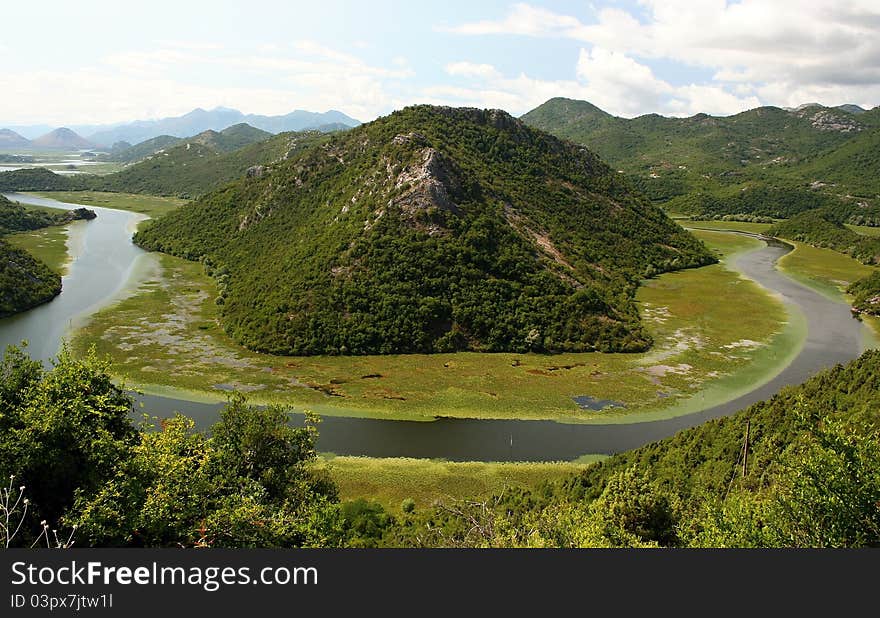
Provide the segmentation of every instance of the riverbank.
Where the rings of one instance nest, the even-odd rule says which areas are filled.
[[[227,390],[242,390],[255,403],[282,403],[328,415],[426,421],[437,418],[546,419],[570,422],[625,422],[684,414],[731,399],[780,372],[797,352],[804,335],[803,322],[777,298],[737,273],[734,264],[739,257],[764,245],[754,238],[714,232],[699,232],[722,259],[722,264],[664,275],[644,283],[638,293],[639,309],[657,344],[646,354],[453,354],[356,357],[276,357],[250,352],[231,341],[220,328],[214,281],[205,275],[200,264],[158,254],[162,277],[146,280],[129,298],[94,315],[72,340],[75,352],[84,353],[92,346],[111,358],[113,370],[127,384],[148,393],[198,401],[224,401]],[[589,408],[592,401],[622,402],[626,407]],[[583,408],[574,399],[579,397],[589,398]],[[744,316],[739,303],[747,304],[751,310]]]
[[[871,274],[877,268],[862,263],[845,254],[829,249],[819,248],[797,241],[782,239],[794,247],[793,251],[780,259],[777,265],[779,270],[835,302],[851,304],[852,298],[845,292],[848,285]],[[682,224],[691,229],[740,231],[758,234],[764,234],[773,224],[742,222],[697,220],[693,221],[683,215],[672,215]],[[863,320],[871,332],[867,333],[864,342],[865,349],[880,347],[880,318],[873,316],[864,316]],[[863,226],[847,225],[849,229],[866,236],[880,236],[880,228]]]
[[[117,193],[90,191],[54,191],[52,192],[36,192],[29,194],[40,197],[66,203],[79,204],[133,212],[144,214],[153,219],[157,218],[186,204],[188,200],[177,198],[154,196],[138,194]]]

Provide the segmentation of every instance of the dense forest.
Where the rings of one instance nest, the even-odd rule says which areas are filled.
[[[470,350],[631,351],[646,349],[651,340],[640,324],[633,298],[639,280],[661,272],[706,264],[715,260],[702,244],[648,202],[589,151],[530,128],[502,112],[422,106],[409,108],[352,130],[217,191],[161,219],[138,234],[134,240],[143,247],[202,261],[220,284],[219,302],[227,331],[241,344],[265,352],[291,354],[355,354]]]
[[[5,317],[49,301],[61,292],[61,277],[47,266],[23,250],[9,244],[1,237],[12,232],[32,230],[52,225],[61,225],[76,219],[87,219],[94,218],[94,212],[82,209],[61,213],[50,213],[43,211],[27,209],[17,203],[12,203],[0,194],[0,317]]]
[[[208,435],[194,431],[192,421],[183,416],[133,423],[134,401],[110,380],[106,365],[92,358],[76,360],[64,352],[49,370],[12,347],[0,365],[0,475],[9,479],[13,524],[23,523],[8,545],[46,544],[48,528],[57,529],[61,545],[91,546],[228,547],[444,546],[487,547],[880,547],[880,444],[877,424],[880,413],[880,351],[871,351],[845,366],[837,366],[733,416],[719,419],[591,466],[577,475],[533,489],[511,489],[493,497],[441,502],[422,510],[407,506],[396,516],[366,498],[342,503],[325,467],[315,465],[316,417],[293,421],[287,409],[251,407],[235,394]]]

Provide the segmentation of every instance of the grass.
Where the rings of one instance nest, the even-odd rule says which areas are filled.
[[[757,234],[761,234],[767,231],[774,224],[728,221],[704,220],[691,221],[693,220],[679,220],[678,223],[683,226],[690,229],[717,230],[726,230],[739,231]]]
[[[35,193],[37,195],[63,202],[131,211],[145,214],[152,218],[157,218],[185,204],[187,200],[175,198],[133,194],[89,191],[80,191],[72,192],[55,191]]]
[[[853,282],[871,274],[876,268],[862,263],[846,255],[830,249],[817,248],[800,242],[784,239],[796,248],[778,261],[778,267],[793,278],[830,298],[841,302],[845,301],[845,289]]]
[[[859,226],[857,225],[846,224],[846,227],[859,234],[867,236],[880,236],[880,227]]]
[[[450,462],[446,461],[404,458],[373,458],[326,455],[321,458],[319,466],[326,467],[339,488],[341,499],[367,497],[381,503],[389,512],[400,513],[402,501],[408,498],[414,499],[417,509],[426,508],[437,500],[462,499],[475,499],[492,496],[512,487],[534,487],[544,482],[565,478],[584,469],[592,461],[602,460],[603,456],[593,456],[579,462],[515,463]]]
[[[646,354],[480,354],[476,353],[347,357],[278,357],[251,352],[231,342],[219,325],[215,283],[202,272],[202,265],[159,254],[163,275],[145,281],[130,297],[97,313],[72,339],[74,350],[82,354],[94,344],[99,354],[109,355],[115,375],[145,392],[188,398],[224,400],[226,388],[242,390],[255,402],[279,402],[324,414],[430,421],[437,417],[550,419],[571,422],[627,422],[647,416],[658,418],[682,413],[686,407],[730,399],[756,382],[771,378],[787,364],[785,352],[797,351],[801,334],[780,301],[723,264],[663,275],[642,285],[637,298],[645,323],[655,338],[655,347]],[[697,233],[726,260],[761,245],[756,239],[715,232]],[[581,410],[572,398],[583,395],[625,403],[626,409]]]
[[[9,243],[26,251],[49,266],[52,270],[61,275],[66,274],[70,259],[67,248],[68,231],[66,226],[52,226],[37,230],[12,234],[4,237]]]
[[[830,249],[818,248],[795,241],[785,240],[796,248],[778,261],[778,267],[791,277],[831,299],[840,302],[851,303],[851,298],[846,292],[846,288],[853,282],[869,275],[877,269],[873,266],[866,265],[846,255]],[[872,316],[863,316],[862,320],[869,327],[863,345],[866,349],[880,347],[880,318]]]

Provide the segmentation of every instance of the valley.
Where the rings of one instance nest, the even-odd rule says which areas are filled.
[[[880,345],[880,319],[865,312],[854,320],[848,308],[857,293],[870,301],[876,273],[876,231],[823,193],[819,202],[793,188],[795,211],[741,211],[764,197],[693,199],[645,200],[638,179],[631,184],[584,149],[540,133],[502,113],[420,106],[340,135],[294,133],[272,136],[241,126],[161,144],[161,149],[113,174],[69,180],[42,173],[0,177],[0,186],[28,189],[7,197],[45,209],[95,208],[98,220],[17,233],[6,238],[62,276],[63,290],[55,301],[0,321],[0,343],[29,342],[27,353],[45,362],[57,354],[62,341],[74,362],[102,362],[108,377],[134,395],[133,421],[145,410],[156,419],[183,412],[199,431],[212,427],[235,392],[254,405],[290,408],[296,427],[313,411],[322,417],[313,472],[333,479],[347,521],[365,511],[411,521],[457,501],[509,500],[524,512],[581,491],[597,499],[593,479],[662,447],[678,458],[678,442],[722,426],[732,413],[782,395],[824,370]],[[386,542],[415,543],[401,527]],[[778,188],[762,195],[772,202],[787,191]]]

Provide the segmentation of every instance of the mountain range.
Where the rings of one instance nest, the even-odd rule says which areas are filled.
[[[157,120],[144,120],[112,125],[71,125],[68,130],[84,137],[88,145],[84,148],[109,148],[118,142],[135,144],[164,135],[181,138],[188,137],[210,130],[219,131],[237,124],[246,123],[256,128],[272,133],[291,131],[318,130],[327,132],[357,126],[360,122],[339,111],[332,110],[322,113],[297,110],[285,115],[273,116],[246,114],[234,109],[218,107],[212,110],[196,109],[181,116],[164,118]],[[0,147],[28,147],[20,140],[41,139],[48,133],[54,133],[53,128],[45,125],[11,126],[0,132]]]
[[[587,146],[627,177],[640,190],[670,211],[692,214],[751,214],[782,218],[817,207],[832,207],[850,223],[880,225],[880,127],[880,106],[867,111],[852,105],[829,107],[811,103],[794,109],[762,107],[725,117],[698,114],[687,118],[672,118],[651,114],[629,119],[614,116],[585,101],[555,98],[522,116],[524,123]]]

